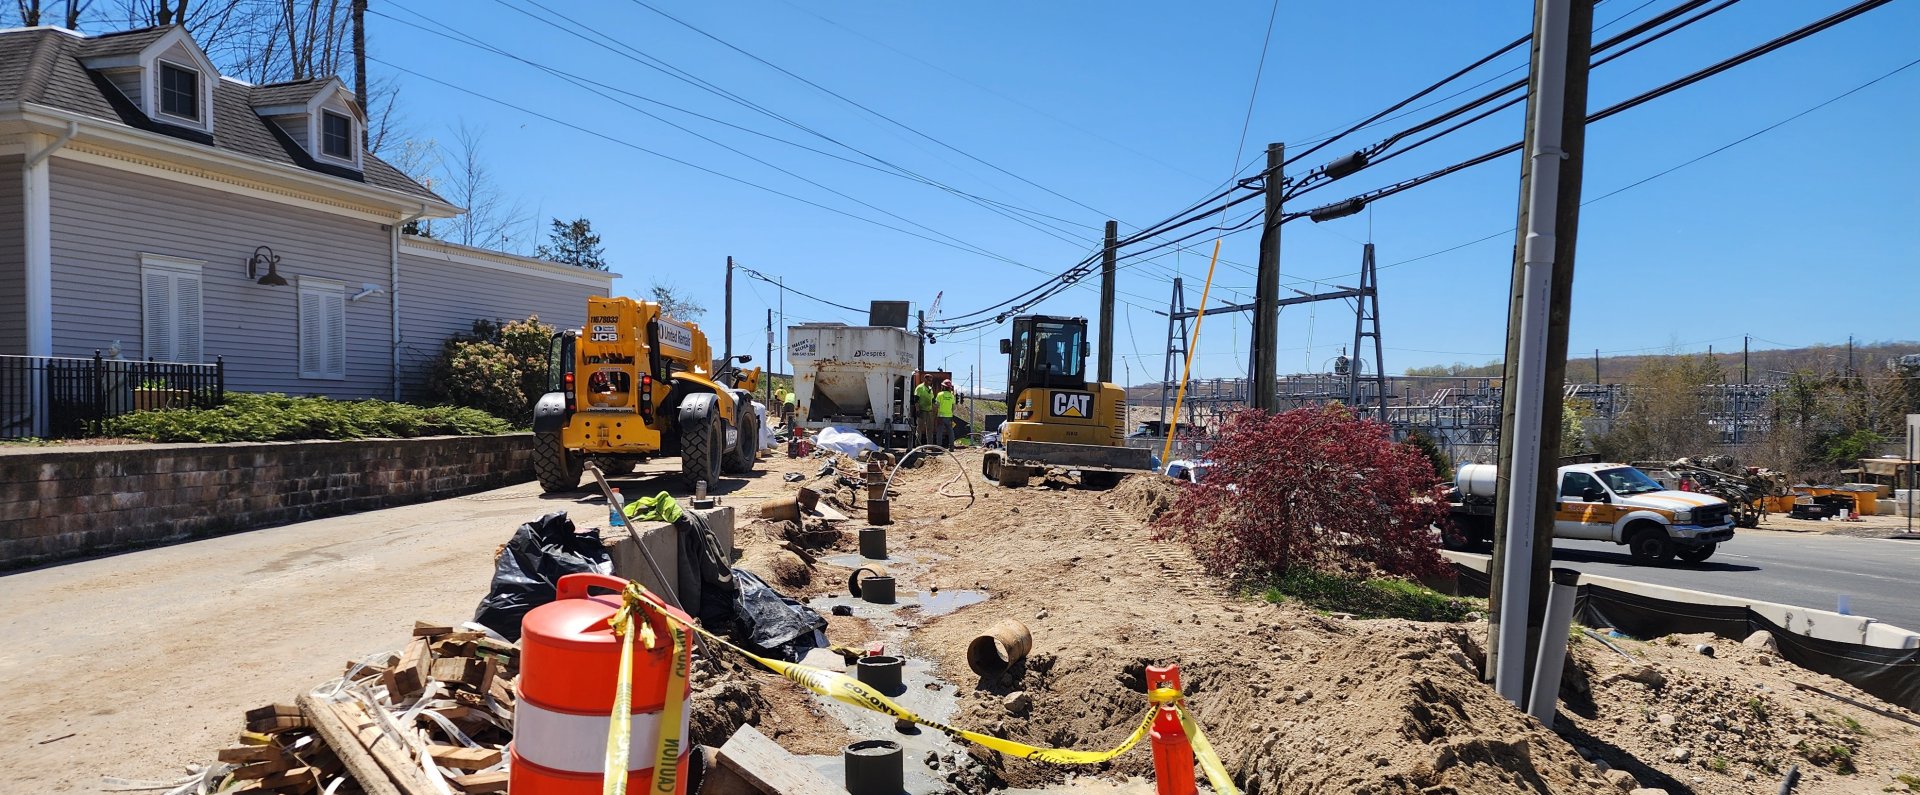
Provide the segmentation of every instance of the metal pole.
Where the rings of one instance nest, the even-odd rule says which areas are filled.
[[[1277,410],[1276,388],[1277,372],[1277,329],[1279,281],[1279,253],[1281,245],[1284,145],[1272,142],[1267,149],[1267,169],[1264,173],[1265,203],[1262,235],[1260,239],[1251,353],[1253,360],[1250,376],[1254,382],[1250,399],[1253,408],[1271,413]]]
[[[774,339],[773,322],[773,310],[768,307],[767,314],[766,337],[766,370],[767,376],[763,390],[763,400],[767,404],[770,413],[776,412],[776,408],[773,404],[772,397],[772,388],[773,376],[777,371],[772,355]]]
[[[1108,219],[1105,226],[1105,240],[1103,250],[1101,271],[1102,275],[1100,293],[1101,297],[1099,339],[1098,382],[1103,383],[1112,383],[1115,290],[1117,243],[1117,221]]]
[[[926,341],[925,311],[917,311],[918,335],[917,370],[925,372],[926,355],[925,353]]]
[[[1177,276],[1173,280],[1173,288],[1168,315],[1169,320],[1168,345],[1163,358],[1163,375],[1159,389],[1160,407],[1159,418],[1162,428],[1166,427],[1170,400],[1169,388],[1173,383],[1174,349],[1173,341],[1176,331],[1176,324],[1183,322],[1176,316],[1184,310],[1183,291],[1183,279]],[[1186,345],[1182,336],[1182,346]]]
[[[1742,371],[1742,385],[1750,385],[1749,374],[1749,349],[1750,337],[1743,336]]]
[[[726,260],[724,310],[725,322],[724,329],[723,358],[730,362],[733,355],[732,349],[733,339],[733,278],[734,264],[732,256],[728,256]]]
[[[1519,235],[1511,296],[1495,531],[1498,594],[1490,601],[1499,623],[1490,633],[1489,660],[1498,693],[1518,707],[1526,704],[1528,661],[1545,618],[1546,571],[1551,561],[1551,538],[1562,405],[1555,392],[1563,382],[1586,109],[1586,78],[1591,38],[1591,3],[1586,0],[1536,0],[1534,44],[1520,210]]]

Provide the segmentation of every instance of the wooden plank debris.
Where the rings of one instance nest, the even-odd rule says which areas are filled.
[[[785,750],[750,725],[742,725],[729,739],[716,756],[717,767],[708,771],[708,778],[702,788],[703,795],[711,788],[716,792],[736,795],[822,795],[826,793],[845,793],[844,788],[828,780],[811,766]],[[735,789],[743,784],[747,789]]]

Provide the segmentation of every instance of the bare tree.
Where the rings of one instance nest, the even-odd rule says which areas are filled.
[[[20,26],[25,27],[37,26],[41,24],[42,9],[40,0],[17,0],[16,5]]]
[[[484,130],[470,126],[463,121],[453,131],[452,147],[443,162],[445,179],[437,184],[448,201],[467,209],[464,214],[446,222],[446,239],[463,244],[512,251],[520,249],[528,216],[524,203],[508,194],[495,182],[483,152]]]

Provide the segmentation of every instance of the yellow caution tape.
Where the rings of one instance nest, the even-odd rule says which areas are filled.
[[[1188,738],[1194,753],[1196,766],[1200,768],[1218,795],[1238,795],[1238,791],[1223,764],[1206,738],[1197,721],[1182,702],[1176,705],[1182,728]]]
[[[652,594],[637,583],[631,583],[623,596],[629,604],[620,611],[625,614],[633,603],[649,604],[674,627],[675,658],[674,675],[669,681],[668,714],[663,716],[662,755],[668,731],[678,732],[679,693],[685,689],[681,649],[686,630],[734,652],[815,693],[837,701],[925,726],[1003,754],[1046,763],[1079,765],[1104,763],[1126,753],[1148,735],[1157,709],[1163,704],[1173,704],[1193,748],[1197,766],[1202,770],[1218,795],[1239,795],[1238,789],[1183,701],[1180,690],[1159,687],[1148,692],[1149,705],[1133,732],[1118,746],[1101,752],[1039,747],[954,727],[921,717],[853,677],[838,672],[761,657],[666,611]],[[609,737],[608,771],[625,768],[626,728],[617,719]],[[616,693],[616,717],[624,707],[630,673],[624,656],[621,681]],[[669,765],[663,755],[656,767],[656,792],[671,792],[671,786],[660,790],[658,771]],[[614,735],[620,735],[620,767],[614,767]],[[624,776],[620,790],[603,788],[603,795],[624,795]],[[620,613],[611,622],[622,621]]]
[[[672,653],[653,771],[652,786],[655,793],[673,793],[678,785],[679,765],[682,754],[683,742],[680,735],[687,683],[687,665],[689,645],[685,628],[677,623],[671,623]]]

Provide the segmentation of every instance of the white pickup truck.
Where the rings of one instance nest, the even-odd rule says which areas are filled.
[[[1604,540],[1627,546],[1632,557],[1641,563],[1661,563],[1677,557],[1690,563],[1700,563],[1711,557],[1719,544],[1733,538],[1735,521],[1729,504],[1717,497],[1695,492],[1669,490],[1638,469],[1619,463],[1591,463],[1561,466],[1554,534],[1555,539]],[[1448,541],[1474,547],[1492,542],[1497,468],[1492,465],[1475,464],[1460,467],[1449,498],[1454,529],[1460,538]]]

